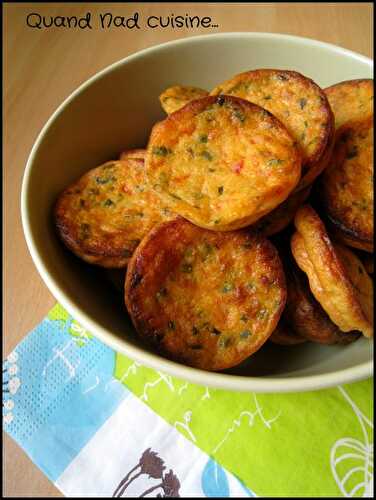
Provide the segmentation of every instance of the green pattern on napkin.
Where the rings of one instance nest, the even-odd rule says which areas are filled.
[[[305,393],[275,394],[263,394],[232,392],[195,385],[141,365],[117,353],[114,376],[157,413],[204,451],[235,475],[260,496],[304,497],[349,496],[370,496],[370,479],[373,472],[373,379],[324,390]],[[92,336],[75,319],[68,330],[78,343]],[[69,318],[68,313],[58,304],[47,314],[50,319],[62,321],[62,326]]]
[[[86,341],[95,337],[85,329],[75,320],[73,320],[68,330],[70,334],[74,337],[76,345],[79,347],[83,347],[86,343]],[[57,303],[47,314],[48,319],[55,321],[62,321],[61,327],[63,330],[65,322],[70,318],[69,313],[59,304]]]
[[[260,496],[343,496],[352,492],[353,496],[364,496],[370,486],[370,474],[373,470],[373,392],[371,379],[357,383],[309,393],[263,394],[232,392],[195,385],[140,365],[122,355],[117,355],[115,377],[123,383],[137,396],[184,435],[235,475]]]

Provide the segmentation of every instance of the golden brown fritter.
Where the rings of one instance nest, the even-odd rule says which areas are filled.
[[[336,237],[350,246],[372,252],[373,246],[373,117],[360,122],[349,122],[341,127],[337,134],[335,149],[329,165],[320,179],[317,191],[323,210],[335,231]]]
[[[191,86],[178,86],[180,85],[167,88],[159,97],[160,102],[162,107],[167,114],[170,114],[185,106],[189,102],[195,99],[207,96],[209,94],[206,90],[199,88]]]
[[[298,345],[307,342],[307,339],[297,334],[292,328],[288,326],[284,320],[283,314],[276,328],[268,339],[273,343],[280,345],[290,346],[293,345]]]
[[[363,120],[373,116],[373,79],[359,79],[340,82],[323,90],[327,97],[335,118],[335,127],[337,129],[349,121],[356,120]]]
[[[295,332],[295,334],[313,342],[324,344],[348,344],[356,340],[361,336],[361,332],[342,332],[331,320],[328,315],[313,295],[310,289],[308,280],[306,276],[293,261],[291,257],[283,260],[287,286],[287,300],[285,309],[282,317],[285,321],[288,328]]]
[[[250,227],[254,230],[260,231],[264,236],[270,236],[280,232],[292,222],[298,209],[308,197],[311,190],[311,185],[306,188],[293,193],[282,203],[268,214],[260,219]]]
[[[154,225],[162,221],[172,219],[174,215],[148,187],[145,181],[144,162],[139,160],[129,159],[125,161],[112,161],[91,170],[85,174],[61,193],[55,206],[54,216],[59,235],[68,248],[81,258],[90,263],[109,268],[122,268],[127,264],[134,250],[145,235]]]
[[[241,228],[253,223],[285,200],[298,183],[301,169],[301,158],[298,148],[283,125],[267,111],[245,100],[228,96],[212,96],[193,101],[154,126],[148,144],[145,166],[149,183],[171,209],[201,227],[222,231]]]
[[[135,252],[129,264],[125,287],[125,303],[138,333],[161,353],[174,360],[196,367],[208,370],[221,370],[238,364],[260,348],[276,327],[285,304],[286,296],[286,286],[281,262],[273,245],[261,235],[247,231],[217,232],[201,229],[181,217],[154,228],[145,238]]]
[[[145,159],[146,153],[146,149],[132,149],[130,150],[126,150],[121,153],[119,157],[119,161],[130,159],[142,160],[143,162]]]
[[[322,222],[314,210],[309,205],[304,205],[298,211],[295,217],[295,226],[297,230],[291,240],[291,248],[294,258],[301,269],[307,274],[311,291],[331,319],[343,332],[360,331],[367,337],[373,337],[373,285],[372,281],[366,272],[361,262],[351,251],[340,245],[334,245],[331,241]]]
[[[311,184],[326,166],[334,140],[334,117],[324,92],[319,86],[310,79],[294,71],[270,69],[261,69],[240,73],[212,90],[211,95],[227,94],[246,99],[268,110],[284,124],[301,149],[302,155],[302,177],[297,189],[302,189]]]

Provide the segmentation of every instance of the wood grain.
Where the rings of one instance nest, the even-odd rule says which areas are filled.
[[[109,64],[143,48],[174,39],[206,33],[233,31],[258,31],[294,34],[333,43],[372,57],[373,43],[372,3],[288,3],[208,4],[172,3],[168,4],[146,3],[142,4],[80,3],[70,4],[6,3],[4,7],[4,234],[4,327],[3,345],[4,355],[8,354],[34,325],[38,324],[53,304],[54,300],[39,276],[28,253],[22,231],[20,216],[20,188],[26,161],[38,133],[52,112],[78,85]],[[155,29],[131,31],[123,28],[101,29],[96,25],[90,30],[54,28],[46,29],[31,29],[26,24],[26,15],[33,11],[45,16],[84,16],[89,10],[95,18],[102,12],[110,12],[116,15],[129,16],[138,10],[141,18],[151,15],[185,15],[210,16],[220,27],[208,29]],[[5,435],[4,448],[5,479],[2,492],[5,496],[42,497],[62,496],[59,492],[32,463],[13,441]]]

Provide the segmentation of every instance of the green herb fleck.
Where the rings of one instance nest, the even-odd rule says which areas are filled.
[[[299,99],[299,101],[300,109],[303,110],[307,103],[307,99],[306,98],[303,98]]]
[[[246,322],[248,321],[248,316],[244,314],[240,317],[240,319],[241,321]]]
[[[309,146],[317,142],[318,142],[318,137],[314,137],[308,144],[308,146]]]
[[[106,199],[104,203],[105,208],[106,207],[109,207],[115,204],[114,203],[111,199]]]
[[[243,123],[245,121],[245,117],[244,113],[240,110],[239,109],[235,109],[233,113],[234,117],[238,119],[239,121]]]
[[[246,241],[246,242],[242,244],[242,246],[244,249],[248,249],[252,248],[252,242],[250,241]]]
[[[221,219],[216,219],[215,221],[214,219],[214,224],[217,224],[215,225],[219,224]]]
[[[240,338],[245,339],[251,336],[251,332],[248,330],[244,330],[244,331],[240,333]]]
[[[202,143],[207,143],[208,139],[208,136],[205,134],[201,134],[199,137],[199,142]]]
[[[226,348],[231,345],[232,341],[230,337],[221,337],[219,340],[219,347],[222,348]]]
[[[162,210],[161,210],[164,215],[168,216],[172,213],[170,211],[167,207],[163,207]]]
[[[188,247],[184,252],[184,256],[185,258],[190,257],[192,257],[194,255],[194,251],[192,247]]]
[[[223,186],[219,186],[218,189],[218,194],[221,195],[222,195],[224,191],[224,187]]]
[[[213,253],[214,249],[213,246],[208,243],[204,243],[203,245],[200,245],[199,250],[200,255],[203,261],[205,261],[208,257],[209,255]]]
[[[264,96],[264,100],[268,100],[272,99],[272,96],[270,95],[266,95],[268,96]]]
[[[206,159],[206,160],[211,161],[213,160],[213,156],[212,155],[209,151],[205,150],[201,152],[200,155],[201,156]]]
[[[223,293],[227,293],[233,290],[234,288],[233,284],[227,282],[227,283],[224,284],[222,290]]]
[[[276,158],[272,158],[267,161],[267,165],[273,167],[277,166],[282,164],[284,160],[283,160]]]
[[[106,184],[112,180],[114,179],[112,178],[106,177],[108,178],[97,177],[96,180],[97,184]]]
[[[368,209],[368,205],[367,200],[366,201],[363,197],[359,202],[357,201],[353,201],[352,204],[357,207],[358,207],[362,210],[366,210]]]
[[[192,269],[193,269],[191,264],[185,263],[183,263],[181,267],[182,272],[187,273],[192,273]]]
[[[306,121],[304,121],[304,125],[307,129],[308,126],[308,122]]]
[[[247,285],[247,289],[248,288],[251,290],[255,290],[256,288],[255,284],[253,282],[249,282]]]
[[[168,148],[164,146],[161,146],[157,147],[153,147],[152,152],[153,155],[165,157],[166,156],[172,152],[171,149]]]
[[[181,200],[181,198],[177,195],[173,193],[169,193],[170,196],[178,200]]]

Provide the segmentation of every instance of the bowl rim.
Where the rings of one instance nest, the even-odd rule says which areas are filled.
[[[181,38],[145,48],[113,63],[93,75],[80,85],[56,108],[39,133],[31,149],[24,172],[21,189],[21,217],[23,230],[29,252],[36,267],[45,284],[58,302],[93,335],[116,351],[124,354],[140,364],[199,385],[203,385],[227,390],[243,392],[250,391],[260,393],[302,392],[316,390],[365,379],[373,375],[373,361],[364,362],[349,368],[327,373],[300,377],[292,375],[287,377],[264,376],[260,377],[236,375],[218,372],[211,372],[191,367],[175,362],[131,344],[125,338],[121,339],[99,325],[77,305],[67,297],[55,278],[48,272],[38,251],[34,239],[27,207],[28,190],[33,164],[36,154],[52,123],[78,95],[95,82],[122,65],[162,49],[186,44],[199,43],[209,38],[236,38],[284,40],[326,49],[341,55],[346,55],[365,63],[373,69],[373,61],[368,57],[336,45],[309,38],[286,34],[259,32],[226,32]]]

